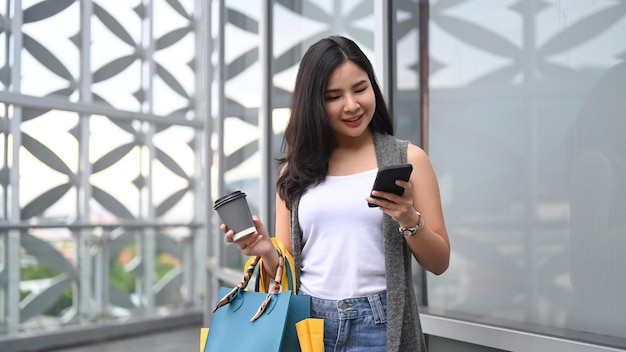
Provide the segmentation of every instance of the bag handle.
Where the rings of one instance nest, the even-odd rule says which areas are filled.
[[[279,259],[274,282],[271,290],[269,291],[261,305],[250,321],[252,322],[258,319],[265,311],[271,300],[271,296],[280,292],[284,268],[285,259],[282,250],[275,246]],[[218,302],[216,306],[213,310],[213,314],[220,308],[232,302],[240,290],[243,290],[247,287],[257,265],[261,260],[261,256],[255,256],[249,264],[242,281],[221,299]]]
[[[285,270],[283,271],[282,284],[281,290],[283,291],[291,290],[294,295],[297,293],[296,277],[293,257],[285,247],[283,243],[275,237],[271,238],[273,245],[281,250],[283,254],[285,263]],[[257,273],[255,287],[255,291],[260,292],[267,292],[266,287],[269,287],[269,283],[266,283],[267,279],[266,275],[262,275],[264,266],[262,259],[259,263],[259,270]],[[246,263],[246,268],[254,259],[254,257],[250,257]]]

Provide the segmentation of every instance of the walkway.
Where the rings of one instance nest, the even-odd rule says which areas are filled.
[[[118,352],[122,351],[139,352],[194,352],[199,351],[200,328],[191,328],[187,327],[183,329],[173,330],[135,337],[92,344],[53,350],[47,352]]]

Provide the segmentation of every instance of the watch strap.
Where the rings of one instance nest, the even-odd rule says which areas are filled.
[[[422,216],[420,212],[416,211],[416,212],[418,216],[418,221],[416,225],[412,227],[399,227],[399,229],[400,233],[406,237],[412,237],[418,233],[419,231],[423,226]]]

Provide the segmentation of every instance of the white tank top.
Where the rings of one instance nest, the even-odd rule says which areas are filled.
[[[377,169],[346,176],[327,176],[323,183],[306,191],[300,199],[298,214],[303,236],[301,279],[300,291],[318,298],[337,300],[365,296],[386,290],[383,235],[382,230],[383,212],[378,208],[370,208],[365,199],[369,194],[376,175]]]

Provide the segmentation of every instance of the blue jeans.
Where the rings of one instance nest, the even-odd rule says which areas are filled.
[[[365,297],[353,298],[336,301],[311,297],[311,318],[324,318],[324,352],[351,352],[355,351],[386,352],[386,316],[387,304],[386,293],[383,292]]]

